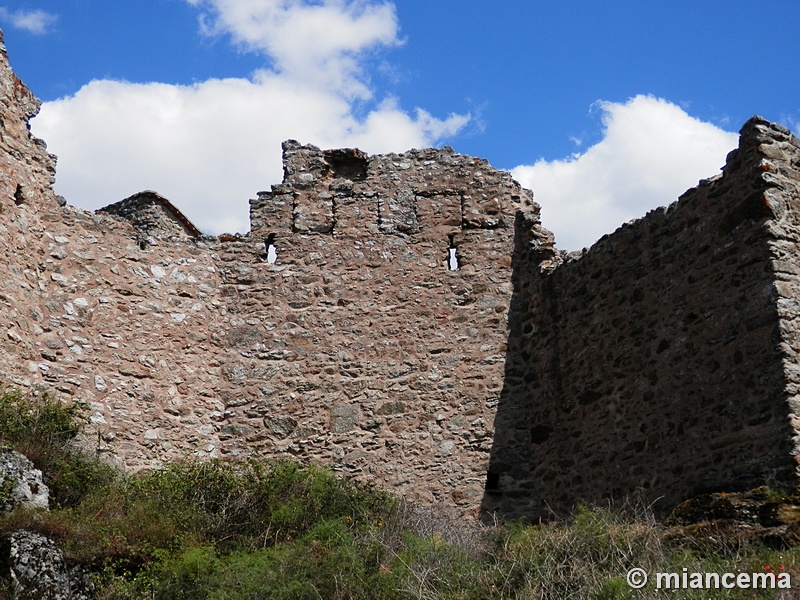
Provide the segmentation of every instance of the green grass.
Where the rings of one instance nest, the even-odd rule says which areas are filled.
[[[0,534],[24,527],[54,538],[70,561],[91,569],[101,599],[396,599],[612,599],[672,597],[689,598],[776,598],[776,590],[682,590],[677,594],[652,589],[633,591],[624,579],[629,569],[639,567],[651,572],[763,572],[765,564],[780,565],[800,584],[798,550],[777,551],[737,540],[673,540],[646,512],[635,516],[599,509],[582,509],[573,519],[559,523],[482,527],[475,523],[450,519],[435,510],[412,506],[376,488],[354,484],[320,467],[303,467],[290,462],[184,462],[161,470],[131,475],[114,471],[73,444],[83,424],[83,410],[48,398],[26,398],[14,392],[0,395],[0,441],[27,453],[44,474],[55,495],[49,513],[18,509],[0,520]]]

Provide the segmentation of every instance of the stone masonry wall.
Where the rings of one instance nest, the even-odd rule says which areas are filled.
[[[492,434],[494,411],[502,385],[515,213],[522,210],[539,215],[528,194],[509,175],[492,169],[486,161],[456,154],[452,149],[411,151],[403,154],[369,157],[357,150],[328,151],[287,141],[284,145],[285,181],[251,202],[253,233],[226,245],[219,255],[220,272],[232,319],[224,343],[238,352],[229,354],[223,369],[228,386],[222,394],[233,427],[239,432],[243,452],[259,446],[309,459],[321,460],[362,479],[380,482],[415,500],[458,505],[474,513],[480,504]],[[264,257],[269,239],[277,247],[277,261],[270,265]],[[450,243],[455,246],[460,269],[448,270]]]
[[[253,231],[250,235],[142,241],[132,223],[55,204],[17,204],[6,194],[0,232],[4,253],[0,318],[6,332],[0,369],[3,382],[39,393],[48,390],[89,405],[93,428],[87,440],[126,469],[150,468],[183,457],[291,456],[320,463],[390,488],[410,498],[474,513],[479,508],[492,436],[494,411],[502,386],[515,214],[523,209],[535,220],[538,209],[517,183],[485,162],[444,149],[371,157],[352,149],[328,152],[291,142],[285,144],[285,181],[252,202]],[[272,233],[278,252],[276,263],[267,262],[265,241]],[[456,248],[460,269],[447,268],[451,244]]]
[[[798,148],[800,142],[786,131],[762,121],[753,125],[753,142],[746,150],[756,155],[749,159],[750,164],[756,164],[767,187],[763,197],[774,216],[767,224],[768,242],[770,246],[774,280],[773,284],[781,338],[780,349],[782,354],[788,415],[794,435],[792,453],[795,462],[800,463],[800,436],[795,435],[800,429],[800,301],[800,152]],[[746,161],[748,156],[740,150],[739,160]]]
[[[59,204],[51,188],[55,160],[26,126],[39,103],[12,73],[0,51],[0,382],[38,394],[50,392],[88,405],[92,427],[85,441],[126,469],[154,468],[182,457],[291,456],[328,465],[359,480],[375,482],[414,500],[474,515],[481,508],[504,515],[534,517],[569,510],[575,502],[620,498],[640,488],[664,507],[698,491],[756,485],[766,480],[796,481],[800,283],[800,164],[797,142],[786,131],[755,118],[747,124],[722,176],[702,183],[675,204],[618,230],[580,257],[556,251],[529,192],[482,160],[460,155],[448,148],[372,157],[353,149],[325,151],[291,141],[284,144],[284,181],[251,201],[251,233],[219,237],[150,236],[145,244],[132,222]],[[450,270],[453,251],[460,268]]]
[[[251,236],[141,245],[132,225],[67,207],[29,213],[24,206],[5,213],[5,301],[0,316],[8,326],[4,381],[27,388],[50,389],[89,405],[102,450],[128,469],[151,467],[186,456],[216,457],[252,455],[289,456],[323,463],[395,489],[414,499],[478,509],[491,441],[494,408],[502,386],[512,228],[504,222],[493,229],[462,230],[457,224],[451,227],[463,263],[458,271],[447,270],[448,236],[383,233],[375,229],[374,237],[327,233],[278,233],[278,262],[267,264],[263,239]],[[517,203],[523,193],[511,183],[497,199]],[[433,159],[427,171],[448,172]],[[470,160],[446,151],[451,160]],[[497,173],[481,162],[487,175]]]
[[[52,189],[55,175],[55,157],[47,152],[45,143],[30,134],[29,119],[38,113],[41,103],[19,79],[12,71],[8,61],[6,48],[0,30],[0,192],[3,198],[11,198],[17,206],[24,203],[45,204],[55,203],[55,195]]]
[[[743,128],[740,149],[731,154],[722,175],[684,194],[676,204],[657,210],[603,238],[585,254],[565,256],[562,264],[541,271],[541,254],[535,247],[518,254],[504,390],[496,420],[495,438],[484,509],[510,516],[534,517],[571,510],[576,502],[619,500],[638,491],[658,508],[667,508],[696,493],[752,487],[768,482],[796,480],[797,424],[789,414],[796,412],[798,290],[798,146],[788,132],[755,118]],[[786,389],[786,370],[792,385]]]
[[[2,378],[6,383],[38,391],[54,391],[63,397],[87,403],[91,410],[91,421],[100,434],[100,448],[119,463],[132,468],[156,466],[162,461],[188,455],[216,456],[220,444],[213,420],[224,409],[215,392],[220,370],[211,356],[215,349],[208,341],[216,330],[225,327],[224,303],[216,298],[220,280],[209,249],[202,245],[178,244],[140,248],[133,227],[109,217],[65,207],[31,214],[23,211],[8,212],[0,242],[6,250],[0,304],[0,318],[6,329]],[[94,431],[88,437],[95,445]]]

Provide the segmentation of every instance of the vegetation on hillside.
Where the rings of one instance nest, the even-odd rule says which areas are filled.
[[[357,485],[318,467],[304,467],[288,462],[187,462],[156,471],[132,475],[118,472],[72,444],[83,423],[83,411],[50,398],[30,399],[13,392],[0,395],[0,441],[28,455],[43,472],[52,492],[51,509],[48,513],[19,509],[0,520],[0,535],[23,527],[54,538],[69,559],[92,570],[100,599],[388,599],[593,598],[600,599],[659,598],[668,593],[649,584],[640,591],[630,589],[625,574],[634,567],[656,572],[764,573],[766,568],[788,573],[800,585],[798,550],[770,549],[731,538],[667,542],[663,529],[644,513],[636,516],[600,509],[583,509],[570,522],[486,527],[449,519],[433,509],[417,508],[373,487]],[[776,598],[776,590],[684,589],[668,595],[684,598]]]

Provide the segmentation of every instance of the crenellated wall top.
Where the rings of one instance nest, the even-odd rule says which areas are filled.
[[[328,234],[359,237],[370,234],[440,236],[444,232],[469,230],[513,230],[516,213],[522,211],[538,222],[539,207],[533,201],[533,194],[519,185],[509,173],[495,169],[486,160],[459,154],[449,147],[410,150],[401,154],[369,155],[357,149],[324,150],[290,140],[283,143],[284,181],[251,200],[251,232],[258,233],[291,231],[302,234]]]

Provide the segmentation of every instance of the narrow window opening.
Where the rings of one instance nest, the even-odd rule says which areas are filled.
[[[485,484],[485,491],[497,491],[500,489],[499,486],[500,474],[496,472],[488,471]]]
[[[448,267],[450,271],[455,271],[459,270],[459,259],[457,253],[457,248],[454,241],[454,235],[450,233],[449,238],[448,261]]]
[[[17,206],[21,205],[25,203],[25,198],[22,186],[18,184],[14,195],[15,203]]]
[[[456,248],[453,247],[449,248],[449,253],[448,262],[449,270],[453,271],[457,271],[459,268],[458,258],[456,254]]]
[[[268,264],[274,264],[277,259],[277,249],[275,245],[275,234],[269,234],[268,238],[265,241],[266,260]]]
[[[139,242],[139,246],[140,250],[144,251],[147,247],[147,243],[146,240],[142,239],[140,239]]]

